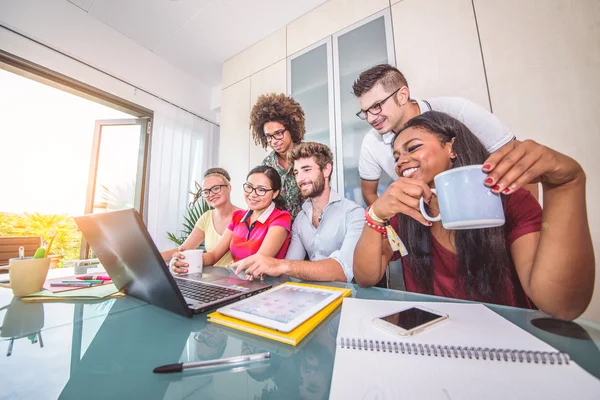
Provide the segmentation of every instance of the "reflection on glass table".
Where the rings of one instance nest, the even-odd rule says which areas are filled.
[[[44,304],[44,347],[34,346],[21,339],[27,346],[17,346],[20,341],[15,339],[15,349],[10,357],[2,357],[2,369],[11,371],[11,384],[0,386],[0,398],[42,398],[89,399],[126,398],[165,399],[200,398],[205,399],[297,399],[323,399],[328,398],[335,354],[335,344],[341,308],[335,311],[295,347],[243,332],[208,323],[205,314],[188,319],[128,297],[113,300],[108,309],[92,310],[93,304],[68,305],[62,318],[71,323],[49,325],[49,315],[55,312],[57,304]],[[598,324],[583,320],[577,320],[577,329],[571,324],[551,325],[547,321],[539,328],[539,318],[548,318],[543,312],[489,305],[495,312],[561,351],[569,353],[574,361],[596,376],[600,378],[600,330]],[[271,362],[245,369],[231,369],[207,373],[191,371],[183,373],[161,375],[153,374],[151,370],[161,365],[261,353],[272,352]],[[461,302],[457,300],[377,288],[364,288],[342,283],[327,283],[327,285],[353,288],[353,297],[377,300],[443,302]],[[13,331],[19,336],[38,329],[40,312],[32,310],[26,314],[32,319]],[[563,335],[564,329],[579,330],[578,339]],[[10,341],[0,340],[0,352],[6,353]],[[103,382],[91,387],[91,382]]]
[[[32,344],[39,343],[39,347],[43,349],[43,343],[41,333],[44,323],[44,305],[41,303],[26,303],[17,298],[14,298],[8,306],[1,307],[0,311],[6,310],[0,331],[0,337],[10,340],[6,356],[11,356],[15,340],[23,338],[27,338]]]

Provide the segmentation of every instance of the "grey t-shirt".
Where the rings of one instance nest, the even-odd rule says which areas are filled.
[[[510,128],[482,106],[463,98],[455,97],[438,97],[424,101],[415,99],[422,113],[432,110],[443,112],[457,119],[467,126],[480,140],[489,152],[495,151],[515,138]],[[393,157],[393,151],[390,144],[394,133],[389,133],[382,136],[373,128],[364,138],[359,159],[359,176],[365,180],[378,180],[384,170],[393,181],[398,178],[395,172],[395,163]]]

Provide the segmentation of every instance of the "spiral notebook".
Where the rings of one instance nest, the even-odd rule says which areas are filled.
[[[481,304],[437,303],[382,301],[348,298],[343,300],[342,313],[338,333],[330,399],[443,399],[600,399],[600,381],[569,359],[568,355],[560,352],[500,316]],[[422,306],[449,315],[449,319],[413,336],[403,337],[381,330],[373,325],[372,319],[414,306]]]

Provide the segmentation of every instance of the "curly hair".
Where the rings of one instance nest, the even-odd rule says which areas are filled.
[[[284,126],[290,133],[292,139],[295,144],[299,144],[302,140],[305,134],[305,115],[301,105],[292,98],[284,94],[269,93],[261,95],[252,109],[250,116],[250,126],[255,143],[266,149],[268,145],[263,129],[265,124],[269,122],[278,122]]]

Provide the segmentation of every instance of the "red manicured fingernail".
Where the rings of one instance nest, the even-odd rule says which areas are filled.
[[[488,177],[483,181],[487,184],[492,184],[494,180],[493,179],[492,177]]]
[[[483,165],[483,170],[489,170],[491,168],[491,164],[487,163]]]
[[[431,203],[431,199],[427,200],[424,202],[429,205]]]
[[[507,188],[503,190],[503,193],[507,194],[508,193],[509,193],[511,189],[509,188]]]
[[[501,190],[500,189],[500,186],[498,185],[496,185],[492,187],[492,190],[497,191]]]
[[[433,225],[432,222],[428,222],[428,226],[432,226]]]

